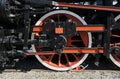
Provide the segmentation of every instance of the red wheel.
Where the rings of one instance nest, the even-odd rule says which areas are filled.
[[[80,54],[82,53],[76,54],[60,54],[62,55],[46,53],[48,55],[36,55],[36,57],[39,61],[41,63],[46,67],[50,69],[60,71],[64,71],[72,69],[78,66],[82,63],[84,62],[88,55],[89,54]],[[86,22],[80,17],[76,14],[72,12],[64,10],[55,10],[57,11],[53,11],[45,15],[41,18],[40,18],[36,24],[36,26],[40,27],[41,29],[42,27],[42,25],[47,22],[50,21],[50,22],[63,21],[70,21],[74,22],[79,25],[84,25],[82,24],[86,25]],[[65,47],[89,47],[90,49],[92,41],[91,34],[92,33],[84,32],[78,32],[77,34],[73,36],[69,36],[66,40],[67,42]],[[40,52],[39,46],[37,45],[32,45],[32,48],[34,52]],[[32,39],[38,39],[39,35],[40,30],[39,32],[34,32],[32,35]],[[55,51],[49,51],[49,52],[53,53]],[[47,51],[49,50],[45,49]]]
[[[111,39],[111,45],[110,43],[111,47],[116,45],[116,46],[120,47],[120,29],[113,29],[115,30],[111,30],[111,35],[110,33]],[[111,55],[109,56],[111,60],[116,66],[120,67],[120,55],[113,54],[109,54]],[[120,15],[118,15],[115,19],[116,22],[120,22]]]

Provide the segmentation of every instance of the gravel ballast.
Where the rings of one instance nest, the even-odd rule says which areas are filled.
[[[50,71],[52,72],[48,71],[43,71],[45,70],[41,71],[31,71],[33,70],[26,72],[4,72],[1,74],[0,75],[0,79],[120,79],[120,71],[109,71],[108,70],[106,71],[107,70],[104,71],[99,70],[101,71],[98,70],[86,70],[79,72],[60,72]]]

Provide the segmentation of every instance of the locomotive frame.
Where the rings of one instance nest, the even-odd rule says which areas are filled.
[[[1,65],[4,66],[8,61],[13,62],[11,61],[16,61],[16,59],[21,59],[27,56],[33,56],[35,55],[42,64],[51,69],[61,71],[69,70],[74,68],[81,64],[86,58],[88,53],[89,54],[96,54],[101,53],[108,57],[109,58],[111,53],[112,54],[119,57],[116,61],[118,65],[120,53],[119,40],[120,39],[115,39],[120,37],[118,36],[120,35],[115,35],[110,32],[115,30],[119,31],[120,22],[116,22],[114,18],[117,14],[119,17],[120,10],[119,5],[120,1],[118,0],[117,7],[112,5],[108,6],[92,5],[85,5],[66,2],[67,3],[62,3],[65,1],[59,2],[44,0],[42,3],[42,0],[1,0],[1,4],[2,6],[0,8],[1,16],[4,20],[2,24],[2,20],[0,23],[1,27],[0,34],[1,49],[0,57]],[[93,23],[87,25],[84,21],[83,18],[85,18],[87,12],[96,13],[94,14],[101,12],[107,16],[102,15],[106,19],[103,24],[95,23],[91,24]],[[81,9],[81,14],[85,16],[82,18],[75,14],[69,11],[64,10],[64,8],[67,8],[67,10],[75,9],[80,11]],[[35,26],[30,26],[37,20],[33,21],[33,20],[40,17],[38,16],[45,12],[45,13],[51,11],[51,12],[45,15],[37,22]],[[74,38],[72,37],[76,38],[75,41],[81,41],[82,39],[81,47],[77,44],[73,45],[70,39]],[[56,64],[56,61],[51,62],[50,60],[52,59],[54,54],[57,54],[57,65],[53,63],[55,62]],[[92,33],[93,36],[96,40],[90,43],[89,40],[93,39],[88,36],[92,37],[90,33]],[[76,60],[72,62],[73,61],[68,58],[74,58],[66,54],[72,54]],[[99,39],[95,33],[99,33],[98,34],[99,37],[102,33],[102,37]],[[61,8],[59,9],[54,9],[57,11],[52,11],[54,7]],[[65,57],[63,59],[63,65],[61,62],[61,57]],[[93,42],[95,42],[94,48],[93,46],[92,46]],[[111,44],[111,39],[113,39],[112,42]],[[85,55],[86,53],[85,57],[81,57]],[[62,21],[59,20],[62,18]],[[30,35],[32,35],[31,39]],[[10,8],[8,7],[13,6]],[[116,19],[119,20],[120,18]],[[99,60],[99,57],[95,57],[98,58]],[[64,54],[64,56],[61,55]],[[75,42],[78,43],[80,42]]]

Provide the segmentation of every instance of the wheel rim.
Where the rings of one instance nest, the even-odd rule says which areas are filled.
[[[113,46],[113,43],[116,43],[118,47],[119,45],[120,47],[119,43],[120,43],[119,39],[120,41],[120,29],[114,29],[116,30],[112,30],[110,35],[111,37],[111,42],[110,46]],[[110,56],[109,56],[111,60],[116,66],[120,67],[120,57],[114,54],[110,54]],[[118,15],[115,19],[116,22],[120,22],[120,15]]]
[[[82,63],[84,62],[88,55],[89,54],[66,54],[58,55],[55,54],[51,55],[46,55],[48,56],[44,55],[36,55],[36,58],[45,66],[50,69],[59,71],[63,71],[72,69],[78,66]],[[64,17],[68,19],[67,20],[73,21],[77,23],[77,24],[86,25],[85,21],[80,17],[74,13],[69,11],[63,10],[56,10],[58,11],[54,11],[49,13],[45,15],[40,19],[39,20],[36,24],[36,26],[40,26],[41,27],[43,23],[48,21],[50,20],[54,21],[58,21],[62,18],[60,17]],[[83,32],[79,32],[78,35],[73,36],[69,36],[67,39],[68,42],[67,43],[66,47],[77,47],[79,46],[75,43],[80,43],[80,42],[84,45],[78,47],[89,47],[90,49],[92,41],[91,38],[91,33]],[[32,48],[34,52],[38,52],[39,50],[38,46],[34,45],[32,45]],[[37,33],[33,33],[32,35],[32,39],[35,39],[36,38],[35,34]],[[73,39],[73,38],[77,38],[78,39]],[[63,20],[64,22],[64,19]]]

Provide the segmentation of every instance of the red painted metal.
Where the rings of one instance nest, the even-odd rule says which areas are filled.
[[[56,1],[55,6],[64,7],[77,8],[82,9],[86,9],[95,10],[108,11],[116,12],[120,12],[120,7],[115,7],[111,6],[113,7],[107,6],[99,6],[85,5],[75,4],[65,3],[61,3],[57,2]]]
[[[66,48],[63,50],[63,54],[64,54],[73,53],[71,54],[80,53],[103,53],[103,48]],[[58,54],[54,51],[49,52],[51,51],[48,52],[44,52],[41,51],[37,52],[29,52],[25,54],[29,56],[36,55],[47,55]]]
[[[81,25],[76,27],[76,31],[92,31],[90,32],[95,31],[104,31],[105,29],[106,28],[102,25]],[[42,28],[41,28],[37,26],[36,25],[33,29],[34,32],[37,32],[42,31]],[[63,32],[63,28],[56,28],[55,32],[58,33],[62,34]]]
[[[91,31],[89,32],[96,31],[104,31],[105,29],[106,28],[102,25],[80,25],[82,26],[77,27],[79,26],[76,27],[76,31]]]
[[[55,28],[55,34],[63,34],[63,28],[61,27],[57,27],[59,28]]]

